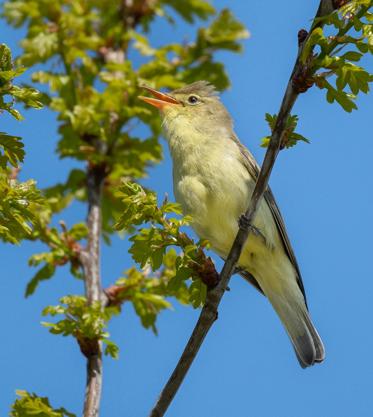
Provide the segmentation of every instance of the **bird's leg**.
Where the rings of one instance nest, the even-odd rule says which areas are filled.
[[[245,268],[244,267],[236,266],[234,270],[233,274],[240,274],[240,273],[245,271]]]
[[[269,247],[270,246],[266,238],[262,232],[261,233],[260,229],[251,224],[250,223],[246,215],[242,214],[239,218],[238,222],[239,228],[244,230],[247,231],[251,231],[255,236],[260,237],[263,239],[265,245]]]

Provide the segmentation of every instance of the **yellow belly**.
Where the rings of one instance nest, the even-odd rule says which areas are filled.
[[[238,231],[238,218],[245,212],[255,184],[244,168],[228,166],[223,170],[217,171],[217,175],[210,182],[206,181],[206,176],[200,175],[185,175],[175,179],[174,188],[176,200],[182,205],[184,213],[192,216],[192,227],[200,238],[206,239],[210,242],[212,249],[225,259],[229,252]],[[262,264],[264,259],[272,257],[272,253],[279,245],[282,249],[276,225],[271,212],[265,201],[262,201],[255,219],[254,225],[264,237],[251,234],[249,239],[242,253],[239,263],[253,273],[258,263]]]

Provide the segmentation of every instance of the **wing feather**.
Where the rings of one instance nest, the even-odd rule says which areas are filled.
[[[307,302],[304,287],[300,271],[296,258],[285,227],[285,224],[271,189],[268,187],[264,194],[264,197],[271,211],[281,237],[286,252],[297,274],[297,282],[307,305]],[[258,177],[260,169],[252,154],[243,146],[236,136],[231,137],[237,144],[243,157],[242,161],[251,176],[256,180]]]

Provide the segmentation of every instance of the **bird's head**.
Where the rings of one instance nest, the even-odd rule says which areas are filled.
[[[205,136],[218,133],[220,129],[232,128],[232,122],[229,114],[221,102],[214,86],[206,81],[198,81],[166,94],[148,87],[143,87],[154,97],[148,97],[140,96],[139,98],[148,103],[158,108],[161,112],[165,129],[170,135],[175,134],[179,136],[191,135],[197,133]]]

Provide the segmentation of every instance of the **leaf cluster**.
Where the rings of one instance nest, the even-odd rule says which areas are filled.
[[[105,177],[102,204],[104,238],[109,243],[113,228],[123,208],[114,194],[122,179],[137,180],[145,176],[149,167],[161,160],[162,152],[159,141],[160,124],[152,109],[136,98],[141,92],[139,85],[147,84],[156,88],[176,88],[197,78],[209,80],[222,90],[230,85],[222,63],[215,60],[215,53],[222,50],[238,52],[242,49],[241,41],[248,36],[248,32],[228,9],[218,13],[207,0],[191,0],[133,1],[124,7],[122,1],[105,2],[94,0],[83,2],[79,0],[58,0],[51,2],[44,0],[10,0],[4,3],[3,14],[8,23],[15,27],[26,26],[27,33],[21,44],[23,52],[17,61],[18,65],[34,66],[44,64],[32,74],[32,81],[39,84],[44,90],[42,101],[58,114],[60,140],[57,145],[58,154],[63,158],[67,157],[79,160],[102,169]],[[210,20],[198,30],[195,39],[180,43],[172,42],[156,48],[149,42],[154,19],[164,19],[172,24],[175,14],[189,23]],[[65,208],[75,200],[87,201],[86,174],[83,170],[75,170],[69,176],[65,183],[51,187],[45,192],[57,202],[49,207],[57,212]],[[140,123],[148,126],[146,138],[142,138],[136,132]]]
[[[107,291],[108,294],[115,292],[115,296],[112,301],[116,304],[127,302],[132,303],[134,309],[144,327],[152,329],[154,333],[157,333],[156,322],[157,317],[160,312],[171,307],[171,303],[165,299],[168,296],[172,296],[178,299],[181,303],[187,304],[189,299],[189,294],[186,285],[181,286],[177,291],[170,291],[168,287],[168,283],[175,273],[175,261],[177,256],[175,251],[171,250],[164,256],[163,269],[152,274],[150,268],[147,267],[140,270],[133,267],[126,271],[123,277],[119,278],[111,291],[110,287]]]
[[[3,4],[3,14],[8,23],[15,27],[26,27],[26,37],[20,42],[24,53],[16,60],[18,68],[38,66],[30,78],[44,90],[40,100],[57,113],[59,138],[57,152],[61,158],[71,158],[87,163],[88,169],[100,172],[104,179],[101,205],[103,237],[110,244],[110,235],[121,228],[131,233],[131,254],[141,269],[130,268],[117,285],[125,301],[131,301],[144,326],[156,331],[155,323],[158,313],[171,305],[165,299],[171,296],[185,303],[192,303],[196,308],[203,302],[207,288],[200,278],[204,274],[211,278],[215,271],[211,259],[206,257],[203,251],[205,243],[192,241],[180,228],[187,223],[187,219],[166,218],[166,214],[180,215],[180,208],[167,201],[158,209],[155,194],[138,191],[127,195],[131,187],[129,181],[139,180],[146,175],[149,167],[162,159],[162,151],[159,143],[160,125],[153,111],[136,98],[141,92],[139,86],[145,84],[158,88],[176,88],[197,78],[209,80],[222,90],[230,85],[222,63],[215,60],[216,51],[240,52],[242,48],[241,41],[248,37],[248,32],[229,10],[223,10],[218,14],[207,0],[161,0],[156,2],[135,0],[125,6],[118,0],[112,2],[69,0],[9,0]],[[44,201],[37,214],[34,227],[28,237],[46,243],[48,251],[31,256],[29,264],[41,267],[27,285],[26,296],[33,294],[40,282],[51,278],[58,266],[69,264],[72,275],[82,279],[82,266],[80,257],[87,231],[84,224],[73,225],[69,231],[62,221],[62,231],[50,225],[54,215],[64,210],[74,201],[87,202],[87,170],[78,168],[71,171],[65,181],[48,188],[43,193]],[[204,26],[198,29],[195,38],[181,43],[171,42],[155,48],[150,41],[152,22],[157,18],[173,23],[176,14],[189,23],[205,21]],[[12,162],[23,159],[22,146],[13,140],[11,148],[7,144],[6,159]],[[32,89],[14,90],[14,95],[32,105]],[[148,126],[146,138],[136,132],[139,122]],[[61,314],[70,314],[68,306],[61,307]],[[67,331],[70,324],[67,320],[60,325]],[[118,187],[124,180],[128,183],[118,191]],[[177,255],[174,247],[179,247],[182,251]],[[153,270],[153,274],[146,273],[148,266]],[[62,329],[57,326],[51,328],[56,332]],[[79,318],[72,323],[80,323]],[[193,281],[187,285],[188,278]],[[149,227],[140,227],[146,223]]]
[[[117,359],[119,350],[116,344],[109,339],[110,335],[107,330],[108,321],[112,318],[113,315],[119,313],[118,308],[114,307],[107,307],[103,308],[100,302],[95,302],[89,306],[86,298],[82,296],[71,295],[60,298],[60,305],[52,306],[47,306],[42,313],[45,316],[49,315],[53,317],[62,315],[64,318],[56,322],[42,322],[43,325],[49,329],[50,333],[65,336],[71,336],[75,337],[80,345],[82,350],[90,346],[90,341],[94,347],[94,342],[102,341],[106,346],[104,353]],[[88,354],[91,352],[83,352]]]
[[[373,54],[373,14],[369,11],[373,6],[373,0],[360,0],[350,2],[335,12],[318,20],[336,29],[336,34],[332,36],[326,36],[322,27],[318,27],[311,33],[303,50],[302,57],[304,64],[311,51],[315,46],[320,50],[313,57],[311,63],[311,71],[314,75],[314,82],[317,87],[326,90],[326,98],[329,103],[337,102],[345,111],[350,112],[357,107],[355,101],[356,96],[361,92],[365,94],[369,92],[369,83],[373,81],[373,75],[362,66],[357,64],[366,54]],[[327,78],[331,78],[334,82],[329,82]]]
[[[143,226],[147,227],[140,227],[130,239],[132,245],[129,250],[135,262],[143,268],[148,266],[154,271],[158,270],[164,262],[165,258],[171,249],[177,248],[182,249],[174,261],[174,274],[169,281],[167,287],[169,291],[174,292],[184,288],[185,283],[189,278],[193,282],[188,286],[189,296],[189,301],[194,307],[198,307],[204,302],[206,295],[206,283],[214,285],[217,277],[210,258],[206,256],[203,249],[208,245],[207,241],[194,242],[181,228],[189,224],[190,218],[181,216],[181,208],[178,204],[165,201],[158,207],[156,196],[153,192],[147,191],[137,184],[126,182],[120,188],[118,196],[122,199],[125,209],[116,226],[118,230],[127,229],[132,225]]]
[[[50,279],[58,266],[69,264],[73,276],[82,277],[80,256],[86,236],[86,227],[82,224],[74,225],[69,229],[62,223],[62,231],[51,225],[54,215],[61,212],[76,200],[86,203],[88,199],[88,172],[98,172],[102,181],[102,230],[105,241],[110,244],[110,236],[118,230],[124,230],[131,235],[131,255],[141,267],[128,269],[114,286],[110,307],[103,308],[98,304],[87,305],[85,297],[74,296],[62,297],[60,305],[47,307],[42,314],[56,316],[56,322],[46,324],[51,333],[75,336],[85,356],[95,350],[99,342],[106,343],[106,354],[117,356],[118,348],[109,338],[107,331],[108,321],[123,302],[130,302],[146,328],[155,329],[157,314],[171,306],[169,296],[197,307],[203,303],[207,288],[201,277],[211,278],[216,273],[211,260],[203,252],[206,242],[195,242],[180,230],[188,221],[179,217],[181,208],[166,201],[159,208],[154,194],[137,188],[133,183],[146,176],[150,167],[162,159],[162,151],[159,141],[161,126],[153,110],[137,99],[141,85],[172,89],[197,79],[206,79],[222,90],[230,85],[223,64],[215,58],[217,51],[239,52],[242,48],[241,42],[249,33],[228,9],[218,13],[207,0],[134,0],[130,2],[93,0],[9,0],[3,3],[3,17],[14,27],[23,27],[27,33],[21,43],[23,52],[16,62],[18,67],[35,67],[30,81],[44,93],[37,99],[57,113],[59,139],[56,151],[61,158],[71,158],[85,165],[71,171],[66,180],[43,191],[44,202],[35,219],[35,224],[28,237],[46,243],[48,251],[32,256],[29,264],[40,268],[27,287],[26,296],[32,294],[41,281]],[[156,47],[152,37],[152,24],[156,18],[174,24],[175,15],[189,23],[203,22],[191,38],[179,43],[174,40]],[[13,96],[31,106],[36,98],[30,89],[21,92],[14,88]],[[14,144],[13,149],[7,146],[7,164],[24,157]],[[145,132],[138,131],[139,124],[146,126]],[[118,189],[123,180],[127,185]]]
[[[10,412],[10,417],[76,417],[76,415],[67,411],[66,409],[62,408],[54,409],[50,404],[48,398],[44,397],[40,397],[33,393],[29,393],[23,390],[17,390],[16,393],[19,398],[16,399],[12,406],[12,410]]]
[[[20,183],[13,179],[9,178],[8,172],[0,169],[0,193],[1,197],[0,202],[0,239],[6,242],[17,243],[22,239],[31,236],[32,232],[32,224],[35,223],[38,209],[43,200],[33,180],[29,180],[25,182]]]
[[[6,111],[18,120],[22,120],[23,118],[19,111],[14,108],[14,102],[17,101],[21,102],[27,106],[39,109],[43,106],[40,101],[40,93],[36,90],[32,88],[22,87],[13,84],[14,79],[22,74],[27,69],[21,66],[16,68],[14,68],[10,49],[4,44],[0,44],[0,111]]]
[[[281,149],[285,148],[289,148],[295,146],[300,140],[307,143],[311,142],[306,138],[300,134],[295,132],[299,119],[297,115],[290,115],[287,120],[283,136],[282,141]],[[277,114],[272,115],[266,112],[265,118],[270,128],[272,133],[274,129],[277,121]],[[272,136],[267,136],[262,139],[261,146],[264,147],[268,147],[271,137]]]
[[[49,247],[49,251],[32,255],[29,260],[29,266],[36,266],[43,265],[29,282],[26,287],[25,296],[28,297],[34,293],[41,281],[47,280],[53,277],[56,267],[70,263],[70,271],[72,275],[79,279],[83,278],[81,267],[81,263],[80,254],[82,250],[82,246],[79,242],[85,239],[88,233],[87,225],[83,223],[74,224],[71,229],[67,229],[66,225],[62,222],[60,222],[62,230],[61,233],[56,227],[44,227],[38,222],[31,235],[31,239],[35,240],[37,239],[42,241]]]
[[[35,181],[30,180],[23,183],[17,181],[19,166],[24,160],[24,146],[20,137],[1,132],[0,134],[0,239],[6,242],[17,243],[24,238],[30,236],[32,229],[32,224],[35,220],[38,207],[42,204],[41,194],[36,187]],[[0,44],[0,113],[7,112],[18,120],[23,119],[18,110],[14,108],[15,101],[19,101],[30,107],[40,108],[39,93],[35,90],[14,85],[14,79],[26,70],[22,67],[14,68],[10,49],[4,44]]]

